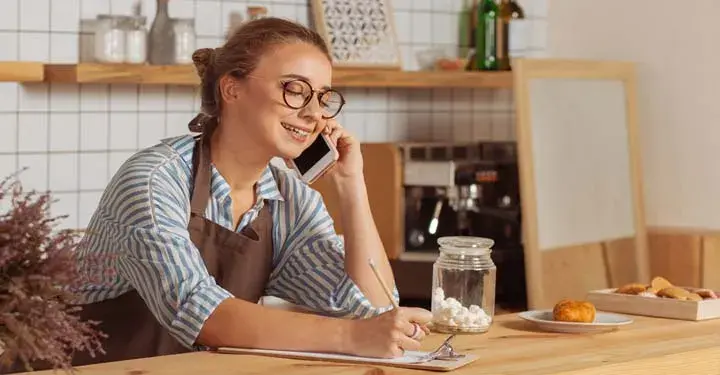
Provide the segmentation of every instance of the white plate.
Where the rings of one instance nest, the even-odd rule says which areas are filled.
[[[547,310],[538,310],[521,312],[517,316],[534,324],[540,329],[545,331],[565,333],[584,333],[608,331],[617,329],[621,326],[631,324],[633,320],[623,315],[603,312],[596,312],[595,322],[591,323],[563,322],[553,320],[553,314],[551,309]]]

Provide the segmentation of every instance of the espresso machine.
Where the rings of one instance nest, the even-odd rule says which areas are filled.
[[[403,162],[404,216],[404,245],[406,254],[438,254],[437,238],[445,236],[476,236],[489,238],[495,241],[492,252],[492,258],[498,269],[496,297],[499,305],[514,309],[524,309],[526,300],[524,262],[521,227],[521,212],[516,145],[511,142],[481,142],[469,144],[406,144],[402,150]]]

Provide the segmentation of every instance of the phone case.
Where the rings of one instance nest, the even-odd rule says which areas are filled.
[[[295,170],[307,184],[312,184],[327,173],[332,167],[334,167],[339,157],[339,154],[336,148],[332,143],[332,142],[326,134],[322,133],[318,136],[322,137],[331,150],[333,154],[333,162],[324,167],[315,177],[309,180],[303,179],[296,166],[292,160],[285,160],[285,164],[291,169]]]

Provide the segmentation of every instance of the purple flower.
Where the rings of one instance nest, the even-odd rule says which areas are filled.
[[[44,362],[56,369],[72,370],[71,361],[74,352],[87,351],[92,355],[103,352],[100,340],[107,336],[95,329],[97,322],[83,321],[76,315],[78,307],[72,305],[74,286],[92,276],[92,272],[101,272],[102,268],[92,263],[102,263],[100,259],[86,259],[80,262],[74,256],[80,233],[72,230],[56,230],[57,222],[65,217],[49,217],[50,193],[24,192],[15,174],[0,182],[0,207],[9,207],[9,211],[0,213],[0,348],[4,350],[0,356],[0,370],[19,360],[30,372],[32,362]]]

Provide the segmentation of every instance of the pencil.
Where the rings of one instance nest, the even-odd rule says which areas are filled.
[[[387,297],[391,302],[393,306],[395,309],[399,309],[399,307],[387,285],[383,280],[379,272],[376,267],[374,262],[372,258],[369,258],[368,261],[371,268]]]

